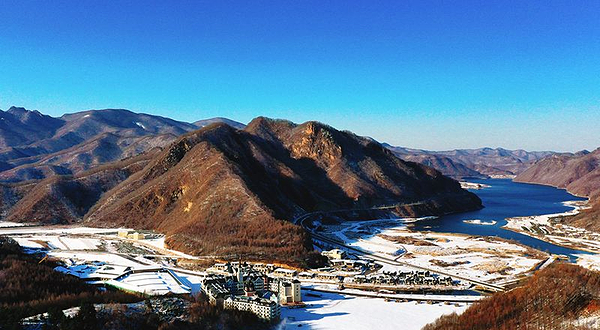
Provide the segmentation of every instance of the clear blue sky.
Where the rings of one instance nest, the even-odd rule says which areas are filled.
[[[245,123],[259,115],[296,121],[317,120],[397,145],[420,148],[441,149],[485,146],[569,151],[600,147],[600,1],[386,1],[209,1],[49,1],[3,0],[0,6],[0,108],[19,105],[56,116],[75,111],[114,107],[161,115],[187,121],[222,115]]]

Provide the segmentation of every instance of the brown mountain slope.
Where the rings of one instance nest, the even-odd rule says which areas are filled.
[[[566,189],[572,193],[581,196],[589,197],[592,205],[591,209],[585,210],[570,220],[570,223],[594,231],[600,231],[600,148],[590,153],[584,152],[575,154],[561,155],[555,155],[539,161],[515,178],[515,181],[533,183],[544,184]]]
[[[583,196],[588,196],[593,198],[600,194],[600,148],[590,153],[585,153],[561,155],[554,155],[537,162],[528,169],[515,178],[516,181],[544,184],[555,186],[560,188],[564,188],[575,194]]]
[[[164,148],[171,144],[178,136],[170,134],[125,137],[110,133],[102,133],[95,137],[72,147],[49,154],[44,154],[21,159],[25,164],[0,172],[0,181],[7,182],[18,182],[26,180],[38,180],[57,175],[75,175],[100,165],[135,156],[155,148]]]
[[[96,166],[136,155],[156,147],[164,147],[170,144],[181,134],[192,131],[212,122],[225,122],[237,128],[245,125],[225,118],[213,118],[199,121],[193,124],[177,121],[167,118],[119,109],[92,110],[63,115],[59,118],[55,118],[22,108],[11,107],[7,112],[0,111],[0,182],[19,182],[27,180],[38,180],[57,175],[75,175]]]
[[[435,322],[423,328],[423,330],[471,330],[556,329],[575,330],[592,329],[591,327],[575,326],[573,321],[579,317],[598,316],[598,306],[600,306],[600,273],[587,270],[578,266],[567,264],[554,264],[537,273],[523,286],[507,292],[499,293],[474,304],[460,315],[454,314],[443,316]]]
[[[307,211],[364,207],[389,203],[426,201],[423,210],[432,213],[454,212],[481,207],[481,202],[476,196],[461,189],[458,183],[425,166],[400,160],[376,142],[314,122],[298,125],[285,121],[257,118],[242,131],[223,124],[215,124],[183,136],[142,171],[135,174],[108,193],[87,213],[86,222],[96,225],[116,225],[156,229],[168,235],[167,243],[176,248],[197,254],[231,255],[301,262],[311,245],[302,229],[286,221]]]
[[[109,190],[124,180],[132,174],[143,169],[155,153],[149,153],[107,165],[100,166],[75,176],[67,175],[50,177],[44,180],[2,185],[4,193],[2,200],[3,217],[6,221],[25,222],[58,223],[68,223],[80,221],[87,212],[100,198],[103,193]]]

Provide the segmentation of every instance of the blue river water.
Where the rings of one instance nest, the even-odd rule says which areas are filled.
[[[519,183],[506,179],[472,179],[468,182],[486,184],[492,187],[472,191],[480,197],[484,206],[482,210],[444,216],[436,219],[417,221],[412,227],[417,230],[439,232],[460,233],[485,236],[494,236],[517,241],[528,246],[555,254],[567,255],[572,258],[574,254],[586,254],[587,252],[562,247],[525,235],[501,228],[507,223],[506,218],[520,216],[527,216],[560,213],[572,210],[572,207],[563,205],[563,201],[586,200],[570,194],[564,190],[547,186]],[[463,220],[471,220],[478,219],[485,221],[496,220],[496,225],[483,225],[464,223]]]

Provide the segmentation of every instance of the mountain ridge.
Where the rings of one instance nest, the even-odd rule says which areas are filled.
[[[511,150],[502,148],[493,148],[487,147],[472,149],[458,149],[442,151],[433,151],[392,146],[388,144],[383,144],[388,148],[394,152],[400,158],[421,163],[432,166],[446,175],[459,179],[468,178],[478,178],[503,177],[512,178],[524,171],[536,161],[557,153],[550,151],[526,151],[522,149]]]
[[[167,233],[167,242],[171,247],[196,254],[222,254],[281,260],[291,256],[298,263],[311,249],[303,230],[289,222],[295,216],[309,211],[372,206],[381,203],[430,199],[422,209],[402,210],[407,214],[456,212],[481,207],[481,201],[473,194],[461,189],[457,182],[428,167],[400,160],[378,143],[316,122],[299,124],[260,117],[250,122],[244,130],[237,130],[224,124],[213,124],[182,136],[144,168],[108,192],[87,214],[84,221],[92,225],[127,226],[155,229]]]
[[[141,113],[137,113],[124,109],[89,110],[66,114],[56,118],[45,115],[36,110],[32,111],[19,107],[11,107],[7,112],[0,111],[0,181],[15,182],[32,179],[42,179],[55,174],[74,174],[101,164],[136,155],[148,148],[130,148],[135,144],[152,144],[163,148],[183,133],[197,129],[198,125],[174,120],[169,118]],[[82,156],[74,165],[62,156],[66,150],[71,150],[71,154],[87,154],[88,160]],[[215,122],[224,121],[238,127],[243,127],[243,124],[224,118],[211,118],[196,122]],[[90,144],[104,137],[102,144],[90,153]],[[149,136],[162,136],[149,142]],[[109,140],[105,137],[112,134],[113,139]],[[6,121],[12,124],[8,127]]]

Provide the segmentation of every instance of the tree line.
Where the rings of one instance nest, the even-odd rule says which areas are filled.
[[[520,329],[535,330],[542,329],[565,330],[586,329],[588,328],[576,326],[573,322],[579,316],[597,312],[600,305],[600,273],[591,271],[575,265],[562,263],[552,265],[537,273],[523,286],[507,292],[499,293],[474,304],[460,315],[454,314],[443,316],[433,323],[426,326],[422,330],[505,330]]]

